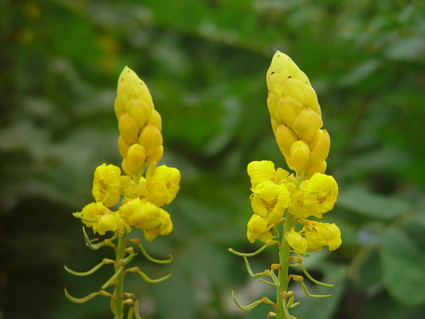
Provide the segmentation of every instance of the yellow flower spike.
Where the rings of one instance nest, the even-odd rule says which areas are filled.
[[[138,127],[134,120],[129,116],[127,112],[124,111],[120,117],[119,120],[118,124],[121,135],[126,143],[131,145],[132,144],[137,143],[138,139]]]
[[[131,145],[126,142],[122,136],[121,134],[118,139],[118,148],[120,153],[122,157],[126,159],[128,150]]]
[[[151,125],[156,126],[159,130],[160,132],[162,129],[162,120],[160,115],[156,110],[152,110],[151,116],[149,118],[146,124],[146,126],[150,126]]]
[[[326,161],[323,161],[323,162],[311,164],[308,166],[305,175],[307,179],[309,179],[316,173],[321,173],[321,174],[325,173],[327,166],[327,165]]]
[[[144,147],[146,151],[146,155],[148,156],[152,154],[162,145],[163,141],[162,135],[160,131],[156,126],[152,125],[149,125],[144,127],[140,135],[139,139],[139,143]]]
[[[274,163],[270,161],[262,160],[264,161],[254,161],[249,163],[247,167],[247,172],[250,177],[252,186],[253,188],[257,186],[259,184],[265,181],[269,181],[274,177],[276,172],[274,167]]]
[[[131,146],[130,146],[128,150],[126,159],[129,165],[137,169],[141,167],[143,164],[145,160],[146,156],[146,152],[145,148],[141,145],[137,143],[136,143]]]
[[[300,233],[295,230],[295,228],[291,228],[291,230],[285,234],[285,238],[288,243],[296,253],[300,254],[304,253],[307,249],[308,247],[308,243],[306,238],[302,237]]]
[[[288,95],[282,94],[277,104],[274,117],[277,122],[282,124],[282,123],[292,127],[297,118],[304,108],[297,100]]]
[[[291,161],[294,166],[296,170],[300,171],[305,167],[306,167],[308,162],[310,158],[310,150],[307,143],[303,140],[299,141],[297,141],[293,143],[291,147],[290,152]]]
[[[318,205],[319,210],[322,215],[332,209],[337,199],[338,191],[338,185],[333,177],[325,174],[315,173],[309,180],[304,190],[304,197],[303,202],[307,207],[312,206]]]
[[[311,151],[311,154],[309,163],[319,163],[325,161],[329,153],[330,145],[330,138],[329,134],[326,129],[322,130],[319,129],[313,137],[313,138],[309,144],[309,147]]]
[[[292,126],[292,128],[300,139],[310,142],[315,134],[316,134],[317,130],[321,128],[323,124],[321,117],[315,111],[308,107],[304,107],[295,120]]]
[[[253,215],[252,215],[247,225],[247,234],[248,240],[252,243],[257,239],[264,243],[268,240],[272,240],[272,234],[270,230],[273,226],[274,225],[269,225],[268,221],[255,214]]]
[[[294,131],[291,128],[284,124],[280,124],[277,128],[275,132],[276,140],[278,144],[280,150],[284,156],[290,156],[290,149],[294,142],[298,141],[298,138]]]
[[[161,159],[163,155],[164,151],[164,148],[162,144],[161,146],[156,149],[152,154],[146,157],[146,161],[147,163],[151,163],[153,162],[158,163]]]
[[[134,95],[125,106],[125,110],[134,121],[139,129],[143,127],[147,122],[150,117],[152,112],[152,108],[142,100],[139,96],[135,95]]]
[[[179,170],[163,165],[156,168],[152,176],[147,179],[147,187],[146,198],[152,203],[160,207],[170,203],[176,196],[180,188],[179,184],[181,178]]]
[[[94,179],[92,193],[96,201],[104,203],[106,207],[110,207],[115,205],[119,201],[121,193],[121,187],[122,189],[120,174],[121,176],[121,171],[118,166],[110,165],[103,164],[97,168],[94,174]]]

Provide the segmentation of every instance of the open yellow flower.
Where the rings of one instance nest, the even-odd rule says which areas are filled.
[[[171,221],[170,216],[166,211],[160,208],[159,207],[159,212],[160,214],[158,219],[159,223],[159,226],[153,229],[145,229],[143,230],[146,240],[150,242],[159,235],[164,236],[164,235],[168,235],[172,230],[173,229],[173,225]]]
[[[336,250],[342,244],[341,238],[341,234],[340,230],[334,223],[332,224],[313,221],[309,221],[305,224],[304,229],[306,230],[305,237],[308,243],[307,251],[312,251],[314,250],[319,251],[325,246],[329,246],[330,251]]]
[[[180,173],[178,169],[169,167],[163,165],[156,168],[154,174],[147,180],[147,184],[146,199],[157,206],[160,207],[170,203],[176,196],[180,188],[179,184],[181,177]]]
[[[122,185],[121,184],[121,171],[118,166],[110,165],[106,165],[105,163],[95,169],[94,178],[92,193],[97,202],[102,202],[107,207],[114,206],[118,202],[120,198]]]
[[[257,239],[258,239],[264,243],[268,240],[272,240],[272,234],[270,231],[274,224],[270,224],[266,219],[264,219],[258,215],[254,214],[253,214],[250,219],[247,225],[247,234],[248,240],[252,243]]]
[[[303,202],[308,210],[317,211],[321,214],[323,214],[333,209],[333,207],[337,199],[338,191],[338,187],[335,179],[331,176],[319,173],[315,173],[308,181],[308,182],[304,189],[304,195]]]
[[[285,238],[288,243],[296,253],[300,254],[304,253],[307,249],[308,247],[308,243],[306,239],[298,232],[293,227],[290,231],[285,234]]]

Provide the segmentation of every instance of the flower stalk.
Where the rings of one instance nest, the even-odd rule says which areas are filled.
[[[278,145],[292,174],[281,168],[276,169],[271,161],[255,161],[248,164],[247,170],[251,180],[251,194],[250,198],[253,214],[247,224],[247,237],[252,244],[256,239],[266,244],[256,252],[249,254],[240,253],[229,249],[232,253],[244,257],[250,276],[272,285],[277,289],[276,302],[273,307],[275,312],[270,312],[267,318],[292,319],[289,310],[301,302],[294,302],[294,291],[288,291],[288,285],[291,279],[299,283],[307,296],[313,298],[325,298],[332,295],[313,295],[309,293],[303,281],[305,277],[298,275],[289,275],[289,267],[301,267],[303,272],[313,283],[328,287],[333,286],[321,283],[310,276],[302,264],[302,257],[308,256],[307,251],[318,251],[327,245],[330,251],[337,249],[341,245],[340,230],[335,224],[323,223],[309,218],[313,217],[319,219],[333,208],[338,194],[338,187],[333,177],[324,174],[330,146],[330,136],[326,129],[320,129],[323,125],[320,108],[315,92],[306,76],[288,56],[278,51],[274,56],[266,77],[269,94],[267,101],[273,131]],[[279,267],[271,265],[271,271],[267,271],[253,275],[246,258],[258,254],[272,243],[278,242],[278,250]],[[279,273],[276,283],[271,283],[260,278],[272,274],[274,269],[278,269]],[[261,303],[261,299],[248,306],[240,309],[247,310]],[[280,239],[277,230],[283,222],[283,233]],[[296,257],[296,264],[289,263]]]
[[[92,193],[95,201],[85,206],[82,211],[73,213],[87,227],[92,228],[94,234],[104,235],[108,232],[112,232],[113,236],[100,242],[96,239],[90,239],[84,226],[83,231],[86,244],[91,250],[97,250],[104,246],[113,248],[116,255],[115,260],[105,259],[87,272],[76,272],[65,266],[65,271],[77,276],[86,276],[92,274],[104,265],[114,264],[114,274],[106,281],[101,290],[82,298],[72,297],[65,288],[65,297],[76,303],[83,303],[97,296],[105,296],[111,298],[111,309],[115,319],[123,319],[125,315],[125,306],[130,306],[126,317],[140,319],[137,307],[137,299],[134,294],[124,291],[124,277],[129,272],[138,273],[147,283],[156,283],[167,279],[172,273],[158,279],[151,279],[137,267],[126,268],[136,254],[130,244],[138,246],[142,253],[149,261],[160,264],[170,263],[172,259],[160,260],[150,257],[142,245],[139,238],[126,239],[133,227],[143,230],[145,239],[150,242],[160,235],[163,236],[169,234],[173,228],[170,216],[162,207],[171,203],[179,192],[180,174],[178,169],[156,164],[161,160],[164,151],[162,133],[161,135],[162,123],[161,117],[155,109],[150,93],[145,83],[129,68],[125,67],[118,80],[117,95],[114,106],[119,128],[118,149],[123,158],[122,165],[124,175],[121,175],[121,169],[114,165],[103,164],[95,169]],[[111,286],[115,287],[113,293],[104,291]],[[119,203],[118,210],[111,209]]]

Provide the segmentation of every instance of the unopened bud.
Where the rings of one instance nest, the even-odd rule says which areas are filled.
[[[276,107],[275,114],[275,118],[278,123],[283,123],[291,127],[293,126],[294,122],[302,111],[303,107],[299,102],[290,96],[282,93],[281,97],[278,102]]]
[[[156,126],[159,130],[160,132],[162,129],[162,120],[160,115],[156,110],[152,110],[152,112],[149,118],[147,124],[146,122],[146,126],[152,125]]]
[[[145,148],[141,145],[137,143],[136,143],[132,145],[131,145],[128,151],[126,160],[130,166],[135,168],[136,169],[140,168],[143,164],[145,160],[146,156],[146,152]]]
[[[147,122],[152,112],[152,108],[142,100],[139,96],[135,95],[134,95],[125,106],[125,110],[128,114],[134,121],[139,129],[141,129]]]
[[[124,108],[126,104],[131,98],[134,94],[135,89],[134,88],[124,77],[123,79],[123,74],[126,69],[124,69],[120,76],[119,81],[118,79],[117,95],[114,106],[115,111],[117,118],[118,119],[119,119],[124,110]]]
[[[273,119],[273,117],[271,117],[271,123],[273,132],[276,136],[276,132],[277,128],[280,124]]]
[[[162,145],[163,141],[162,136],[160,131],[157,126],[152,125],[148,125],[143,128],[139,138],[139,143],[144,147],[146,151],[146,155],[148,156],[152,154]]]
[[[276,140],[278,144],[279,148],[283,155],[288,156],[290,156],[290,153],[291,147],[298,139],[295,133],[291,128],[284,124],[280,124],[277,128],[275,134],[276,136]]]
[[[310,179],[315,173],[319,173],[324,174],[326,170],[327,166],[327,165],[326,161],[322,161],[324,162],[316,163],[312,164],[308,166],[305,173],[306,179]]]
[[[128,112],[123,112],[119,119],[119,130],[123,138],[128,144],[132,144],[137,143],[138,139],[138,129],[137,125],[134,121],[127,113]]]
[[[298,101],[301,101],[301,99],[306,83],[296,78],[292,77],[289,77],[285,83],[282,88],[282,92],[283,94],[291,96],[293,98]]]
[[[297,141],[292,144],[290,151],[290,155],[292,163],[296,169],[296,170],[300,171],[305,167],[306,167],[308,162],[310,158],[310,150],[307,143],[305,141],[301,140],[302,141]]]
[[[129,164],[127,160],[125,159],[123,159],[122,164],[123,171],[124,171],[126,175],[131,176],[135,170],[137,168],[135,168],[130,165]]]
[[[317,131],[321,126],[322,128],[323,123],[321,118],[315,111],[308,107],[304,107],[298,115],[295,120],[292,126],[293,129],[299,138],[308,142],[310,142]]]
[[[269,91],[268,97],[267,100],[267,104],[270,115],[271,115],[272,119],[276,120],[276,115],[275,117],[276,112],[275,112],[280,95],[273,94],[273,93]]]
[[[315,90],[310,85],[306,85],[303,92],[301,97],[300,102],[303,106],[307,106],[317,113],[320,117],[321,115],[321,111]]]
[[[151,94],[150,93],[148,88],[145,83],[141,80],[139,81],[141,81],[135,88],[135,94],[136,94],[149,106],[153,109],[154,109],[154,106]]]
[[[309,146],[311,153],[310,159],[310,163],[319,163],[325,161],[329,153],[330,145],[330,138],[329,134],[325,128],[322,132],[322,130],[318,130],[309,144]]]
[[[162,157],[163,156],[164,148],[161,144],[161,146],[155,150],[152,154],[147,157],[146,156],[146,161],[149,163],[153,162],[158,163]]]
[[[126,158],[128,150],[131,145],[126,143],[121,134],[118,139],[118,148],[120,153],[123,158]]]

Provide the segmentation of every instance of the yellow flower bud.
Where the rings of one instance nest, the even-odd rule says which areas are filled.
[[[298,101],[301,101],[301,99],[306,83],[296,78],[290,77],[285,81],[285,82],[282,88],[282,92],[284,95],[288,95],[294,99]]]
[[[122,136],[126,143],[131,145],[132,144],[137,143],[138,139],[138,129],[137,125],[134,121],[128,114],[128,113],[124,111],[120,117],[119,120],[119,130]]]
[[[114,107],[117,118],[118,119],[120,118],[124,110],[124,108],[127,103],[132,97],[134,94],[135,89],[134,88],[126,79],[120,76],[119,80],[118,81],[117,96],[115,102]],[[122,75],[124,71],[120,74]]]
[[[271,116],[274,121],[275,119],[275,111],[279,100],[280,94],[278,95],[271,93],[268,94],[267,103],[268,109]]]
[[[325,173],[327,166],[327,165],[326,161],[323,161],[323,162],[311,164],[307,167],[307,169],[305,173],[306,179],[310,179],[315,173],[321,173],[321,174]]]
[[[276,137],[276,140],[278,144],[279,148],[283,155],[288,156],[290,156],[290,150],[292,145],[298,140],[297,136],[293,130],[291,128],[284,124],[280,124],[277,128],[275,133]]]
[[[308,78],[298,67],[289,56],[277,50],[272,59],[271,64],[267,73],[266,77],[268,86],[273,84],[272,76],[276,73],[282,74],[286,80],[290,76],[310,85]],[[283,82],[282,85],[283,87]]]
[[[146,157],[146,162],[151,163],[153,162],[158,163],[161,159],[163,155],[164,149],[163,145],[160,146],[160,147],[155,150],[152,154]]]
[[[129,165],[137,169],[141,167],[143,164],[145,160],[146,156],[146,151],[143,146],[137,143],[136,143],[129,147],[126,159]]]
[[[156,126],[159,130],[160,132],[162,129],[162,120],[160,115],[156,110],[152,110],[151,116],[149,118],[147,124],[146,122],[146,126],[148,126],[152,125]]]
[[[280,125],[277,121],[276,122],[272,116],[271,118],[271,122],[273,133],[276,134],[277,127]]]
[[[110,165],[103,164],[97,168],[94,174],[94,179],[92,193],[97,202],[103,202],[106,207],[110,207],[115,205],[119,201],[121,194],[121,187],[122,189],[120,174],[121,176],[121,171],[118,166]]]
[[[288,243],[297,254],[301,254],[305,252],[307,250],[308,246],[307,240],[298,233],[293,227],[290,231],[285,234],[285,238]]]
[[[151,94],[150,93],[148,88],[145,83],[141,80],[139,81],[141,81],[135,88],[135,94],[136,94],[149,106],[153,109],[154,109],[154,106]]]
[[[118,141],[118,148],[120,153],[123,158],[126,158],[128,150],[131,145],[131,144],[126,143],[122,135],[120,135]]]
[[[146,151],[146,155],[148,156],[152,154],[162,145],[163,141],[163,139],[160,131],[157,126],[152,125],[148,125],[143,128],[139,138],[139,143],[144,147]]]
[[[127,160],[125,159],[123,159],[122,163],[122,167],[126,175],[131,176],[132,176],[132,175],[136,168],[130,165],[129,164]]]
[[[147,122],[152,112],[152,108],[143,101],[139,96],[135,95],[128,101],[128,102],[125,106],[125,110],[137,125],[138,129],[141,129]]]
[[[292,126],[293,129],[299,138],[308,142],[310,142],[317,131],[323,124],[321,117],[315,111],[308,107],[304,107],[298,115],[295,120]]]
[[[310,108],[314,111],[321,117],[321,110],[318,102],[316,93],[314,89],[309,85],[305,85],[304,88],[300,101],[301,105],[306,106]]]
[[[309,146],[311,153],[310,159],[309,163],[319,163],[325,161],[329,153],[330,145],[330,138],[329,134],[325,128],[323,131],[319,129],[313,137],[314,138],[310,141]]]
[[[275,112],[275,118],[278,123],[282,123],[288,125],[289,127],[293,127],[295,121],[303,109],[303,106],[295,99],[288,95],[282,94],[277,104]]]
[[[293,164],[297,171],[301,171],[304,167],[306,167],[308,162],[310,158],[310,148],[309,150],[308,145],[305,141],[301,140],[302,141],[297,141],[292,144],[290,151],[290,155],[292,164]]]

